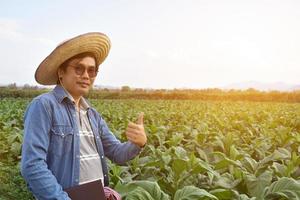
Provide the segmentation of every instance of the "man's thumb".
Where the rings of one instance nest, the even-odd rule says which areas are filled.
[[[137,120],[137,124],[142,125],[143,123],[144,118],[144,114],[142,111],[141,114],[140,112]]]

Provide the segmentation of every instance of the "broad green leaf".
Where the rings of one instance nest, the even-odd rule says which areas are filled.
[[[229,165],[240,166],[240,163],[237,161],[232,160],[227,157],[224,153],[220,152],[214,152],[210,155],[213,155],[216,161],[214,164],[214,169],[219,170],[217,169],[227,168]]]
[[[290,159],[291,157],[291,152],[284,148],[279,148],[276,150],[270,155],[265,158],[259,163],[264,164],[265,164],[272,161],[281,160]]]
[[[234,136],[233,134],[235,133],[229,132],[228,133],[227,132],[223,141],[224,147],[226,151],[226,155],[230,155],[230,148],[231,148],[234,141]]]
[[[187,153],[185,149],[181,147],[174,147],[174,151],[176,156],[179,158],[183,159],[187,159],[188,158]]]
[[[280,177],[286,176],[287,166],[283,165],[285,164],[282,164],[275,162],[272,164],[272,169],[273,167],[274,171],[276,174],[277,175]]]
[[[172,159],[171,155],[162,155],[162,160],[163,160],[165,165],[168,165]]]
[[[185,187],[176,191],[174,198],[174,200],[205,200],[209,199],[213,200],[217,200],[219,199],[215,196],[211,194],[205,190],[204,189],[200,189],[194,186],[185,186]]]
[[[227,189],[220,189],[222,188],[219,189],[211,190],[209,193],[217,197],[218,199],[219,200],[231,200],[237,197],[236,191],[235,193],[233,190]]]
[[[15,154],[13,155],[18,155],[20,153],[21,149],[21,144],[18,142],[13,142],[11,145],[11,152]]]
[[[116,191],[117,191],[121,194],[122,198],[125,197],[130,196],[127,198],[130,199],[129,197],[135,198],[139,197],[147,199],[148,198],[149,200],[152,198],[155,200],[169,200],[169,196],[162,191],[159,186],[156,182],[146,181],[136,181],[123,185],[119,184],[115,187]],[[136,193],[141,193],[141,196],[140,196]],[[136,188],[140,187],[139,188],[139,189]]]
[[[246,168],[248,172],[254,173],[256,169],[258,164],[257,163],[253,158],[249,157],[245,157],[243,161],[243,167],[244,167]]]
[[[246,183],[249,194],[253,197],[257,197],[257,199],[261,199],[263,196],[263,192],[266,187],[270,185],[272,178],[272,172],[268,170],[261,174],[257,177],[254,175],[248,175],[246,178]]]
[[[133,190],[134,191],[129,192],[126,198],[126,199],[131,200],[156,200],[154,196],[153,198],[147,191],[140,187],[138,187]]]
[[[241,164],[236,161],[226,158],[224,158],[224,159],[214,164],[214,169],[216,170],[224,168],[228,168],[228,166],[232,165],[237,166],[241,166],[239,165]]]
[[[244,194],[240,194],[242,195],[238,195],[240,196],[236,199],[241,200],[257,200],[256,197],[249,198],[247,195]]]
[[[196,149],[198,154],[199,154],[200,158],[206,161],[208,161],[208,158],[205,151],[200,148],[198,148]]]
[[[241,181],[240,179],[235,179],[232,174],[227,173],[225,173],[223,174],[217,178],[217,180],[213,183],[218,187],[220,187],[228,189],[232,189],[238,185]]]
[[[184,136],[181,134],[177,133],[173,135],[172,136],[168,142],[167,140],[167,144],[170,146],[176,146],[180,145],[180,143],[182,140]]]
[[[216,173],[211,167],[209,164],[199,159],[198,160],[197,164],[193,167],[193,168],[191,172],[192,174],[196,174],[206,172],[211,172],[212,174],[216,174]]]
[[[237,157],[241,154],[239,152],[233,144],[231,147],[230,145],[230,159],[235,160],[237,160]]]
[[[269,200],[283,199],[290,200],[300,200],[300,181],[297,181],[291,178],[284,177],[271,184],[270,187],[266,188],[265,192],[264,193],[264,199]]]
[[[141,167],[141,164],[143,166],[149,162],[151,161],[151,157],[149,156],[145,156],[143,157],[139,157],[138,162],[138,163]]]
[[[182,159],[174,159],[172,162],[172,170],[175,172],[176,176],[179,176],[183,171],[187,169],[187,161]]]

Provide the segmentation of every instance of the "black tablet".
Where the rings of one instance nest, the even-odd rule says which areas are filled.
[[[92,200],[106,200],[103,186],[100,178],[99,180],[83,184],[75,186],[70,188],[64,189],[68,194],[69,197],[73,200],[81,200],[85,199]]]

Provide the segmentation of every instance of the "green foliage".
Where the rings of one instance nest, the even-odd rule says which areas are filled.
[[[264,196],[264,199],[269,200],[283,199],[292,200],[299,200],[300,198],[300,181],[297,181],[293,179],[285,177],[283,177],[278,180],[270,185],[270,187],[266,188]]]
[[[34,199],[30,192],[29,193],[25,183],[22,177],[21,177],[19,164],[13,166],[5,164],[0,162],[0,199],[3,200],[25,199],[27,200]]]
[[[197,188],[198,187],[190,186],[185,186],[184,188],[180,189],[175,193],[174,200],[206,200],[210,199],[213,200],[217,200],[219,199],[205,190]]]
[[[122,198],[122,199],[135,200],[168,200],[170,199],[169,195],[165,194],[160,188],[158,184],[156,182],[144,181],[134,181],[132,182],[131,182],[126,185],[117,185],[115,189],[121,194]]]
[[[126,141],[125,131],[128,123],[135,120],[139,112],[144,112],[145,129],[148,135],[148,143],[142,152],[126,166],[117,166],[109,161],[110,173],[110,186],[122,194],[124,199],[213,199],[226,200],[295,199],[299,199],[300,161],[300,104],[274,103],[226,102],[159,100],[155,101],[145,100],[91,100],[92,103],[105,119],[111,130],[121,141]],[[30,100],[22,99],[2,99],[0,103],[0,199],[32,199],[32,195],[28,191],[19,171],[20,153],[23,134],[23,114]]]

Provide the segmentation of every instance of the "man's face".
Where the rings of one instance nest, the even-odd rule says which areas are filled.
[[[87,56],[83,58],[74,59],[69,61],[64,71],[61,67],[58,71],[59,78],[60,76],[61,78],[61,83],[66,90],[74,97],[72,98],[78,98],[88,93],[94,82],[95,78],[92,74],[97,70],[96,65],[95,59],[93,57]]]

